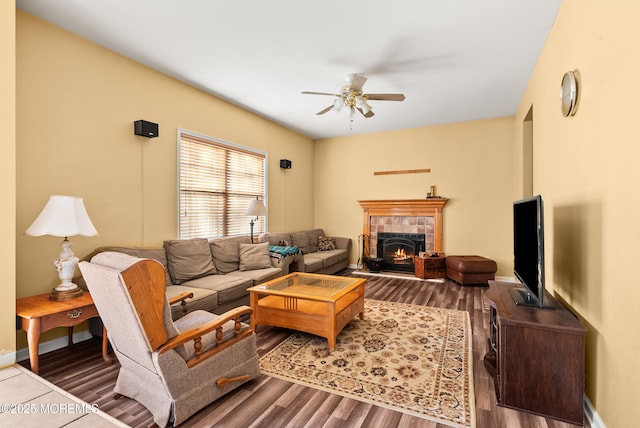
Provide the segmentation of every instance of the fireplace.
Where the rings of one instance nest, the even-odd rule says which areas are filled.
[[[414,233],[388,233],[380,232],[377,238],[377,253],[382,259],[382,270],[406,272],[414,272],[414,259],[421,251],[425,251],[425,235]]]
[[[358,200],[363,209],[363,238],[362,259],[371,271],[377,271],[385,268],[384,257],[384,249],[378,245],[378,240],[381,234],[385,233],[406,234],[419,234],[423,237],[422,249],[411,248],[413,255],[409,262],[405,249],[405,255],[400,254],[395,260],[403,260],[404,263],[393,263],[393,258],[390,262],[395,270],[399,268],[404,272],[409,272],[414,268],[413,259],[421,251],[431,254],[435,253],[443,255],[443,209],[447,201],[447,198],[429,198],[425,199],[395,200]]]

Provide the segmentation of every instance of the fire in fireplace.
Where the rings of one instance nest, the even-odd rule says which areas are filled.
[[[393,233],[379,232],[377,239],[377,254],[382,256],[382,269],[390,271],[410,272],[414,272],[414,259],[421,251],[425,251],[425,235],[413,233]]]

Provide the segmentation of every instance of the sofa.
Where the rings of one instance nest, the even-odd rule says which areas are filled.
[[[272,256],[266,243],[251,244],[249,236],[208,239],[202,238],[164,241],[163,248],[146,248],[115,246],[106,246],[98,248],[83,259],[89,261],[94,255],[106,251],[121,252],[132,256],[157,260],[164,266],[166,275],[166,296],[170,300],[187,292],[194,295],[186,300],[186,311],[201,309],[217,314],[221,314],[235,307],[250,304],[247,288],[281,276],[289,271],[289,264],[293,259]],[[175,320],[183,316],[185,309],[179,302],[171,305],[172,318]],[[83,281],[79,278],[78,284],[83,286]]]
[[[275,232],[267,232],[258,236],[258,243],[268,243],[272,246],[295,246],[301,251],[297,254],[282,258],[289,259],[287,263],[289,269],[287,273],[298,271],[302,272],[322,274],[334,274],[348,267],[352,242],[351,238],[327,236],[323,229],[313,229],[293,233]]]

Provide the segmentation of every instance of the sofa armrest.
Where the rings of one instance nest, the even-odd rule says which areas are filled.
[[[270,252],[270,257],[272,266],[281,269],[283,276],[291,272],[291,267],[292,263],[302,260],[302,253],[285,255],[276,252]]]
[[[351,238],[341,237],[334,237],[336,246],[336,249],[344,249],[348,251],[346,252],[350,252],[352,244],[352,242]]]
[[[284,275],[285,269],[288,270],[288,267],[291,262],[292,258],[293,257],[289,257],[281,255],[276,253],[270,252],[270,259],[272,267],[282,269]]]

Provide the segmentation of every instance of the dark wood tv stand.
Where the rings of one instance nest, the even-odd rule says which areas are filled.
[[[485,294],[490,308],[490,337],[488,341],[489,349],[484,358],[484,365],[494,379],[496,395],[498,405],[525,411],[579,425],[584,425],[583,399],[585,364],[585,329],[574,315],[549,294],[545,294],[546,302],[556,309],[545,309],[515,305],[509,290],[521,284],[507,282],[489,281],[489,289]]]

